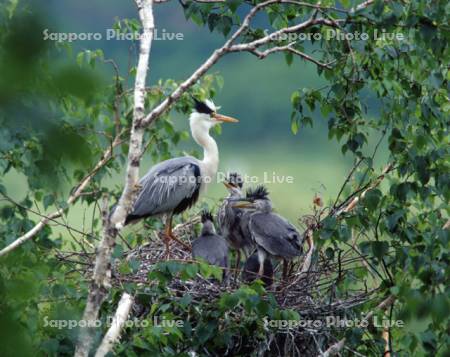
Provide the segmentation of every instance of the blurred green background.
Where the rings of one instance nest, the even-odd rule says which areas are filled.
[[[283,54],[275,54],[261,61],[248,54],[240,53],[226,56],[211,70],[224,78],[224,87],[213,100],[222,107],[221,112],[240,119],[240,124],[224,125],[221,135],[216,136],[221,156],[220,172],[234,171],[257,177],[261,183],[265,175],[282,177],[293,176],[293,184],[271,182],[267,184],[276,209],[294,222],[300,216],[311,211],[312,201],[315,194],[321,194],[325,202],[334,199],[351,166],[351,160],[341,155],[339,143],[327,139],[327,120],[318,113],[314,113],[314,128],[301,128],[295,136],[290,129],[291,102],[290,97],[294,90],[306,87],[319,88],[325,83],[318,77],[316,67],[296,58],[291,66],[287,66]],[[117,18],[136,18],[136,11],[133,1],[113,0],[94,0],[81,2],[73,0],[38,2],[42,18],[48,23],[50,32],[102,33],[103,39],[99,41],[81,41],[73,43],[74,51],[102,49],[106,58],[111,58],[119,64],[123,75],[127,72],[129,53],[136,62],[136,43],[128,41],[106,40],[106,29],[111,28]],[[157,40],[153,42],[150,62],[149,85],[161,79],[182,80],[191,74],[209,55],[212,51],[223,43],[223,37],[187,21],[178,2],[172,1],[167,4],[155,6],[156,27],[160,31],[183,33],[183,41]],[[12,196],[21,199],[26,189],[25,179],[12,171],[5,179],[5,183]],[[226,194],[223,185],[213,183],[203,200],[211,206],[217,205],[219,199]],[[84,207],[78,205],[70,210],[68,224],[79,227],[85,214]],[[173,120],[178,128],[188,129],[187,118],[175,116]],[[141,167],[142,176],[153,163],[145,158]],[[196,144],[183,142],[179,145],[178,150],[191,149]],[[105,78],[111,78],[110,66],[98,67],[104,71]],[[114,175],[111,184],[123,182],[123,175]]]

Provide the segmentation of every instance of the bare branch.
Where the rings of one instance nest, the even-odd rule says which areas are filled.
[[[384,169],[381,175],[378,176],[377,179],[364,190],[363,189],[362,193],[353,198],[350,202],[343,207],[338,210],[334,215],[339,216],[340,214],[349,212],[353,210],[361,199],[363,199],[367,193],[369,191],[377,187],[385,177],[386,174],[393,170],[394,166],[391,162]]]
[[[344,13],[348,13],[349,11],[350,10],[336,8],[336,7],[325,6],[321,6],[319,1],[317,4],[307,3],[299,1],[293,0],[281,0],[281,3],[290,4],[306,7],[317,9],[326,10],[331,10],[337,12]]]
[[[130,136],[128,157],[124,190],[114,211],[110,216],[104,218],[103,236],[97,250],[93,274],[83,318],[87,326],[95,326],[94,322],[97,320],[100,308],[111,287],[111,256],[117,236],[124,223],[126,216],[131,209],[138,189],[139,171],[144,129],[141,123],[144,117],[145,89],[150,54],[154,31],[153,0],[135,0],[143,28],[140,44],[140,48],[134,90],[134,106],[132,127]],[[92,336],[88,327],[81,329],[75,353],[75,357],[88,357],[92,343]]]
[[[311,266],[312,261],[312,257],[314,250],[314,242],[312,238],[313,232],[311,229],[308,229],[306,233],[306,237],[309,245],[309,249],[304,261],[301,271],[301,274],[307,274]]]
[[[363,321],[367,322],[371,320],[375,312],[373,311],[378,310],[384,311],[391,306],[392,306],[395,301],[395,297],[393,295],[389,295],[386,299],[383,300],[380,304],[376,306],[376,308],[368,313],[362,320],[363,323]],[[324,352],[320,354],[320,357],[327,357],[335,355],[344,347],[345,342],[345,338],[343,338],[335,344],[331,346]]]
[[[48,225],[51,222],[56,225],[61,226],[67,229],[74,239],[80,246],[80,247],[84,249],[84,247],[71,233],[73,231],[83,236],[89,237],[95,239],[93,235],[85,232],[72,226],[65,222],[61,222],[56,219],[58,218],[53,218],[40,212],[37,210],[29,208],[17,202],[7,195],[3,193],[0,193],[5,199],[5,200],[18,207],[42,218],[48,220]],[[92,248],[95,248],[90,242],[82,238],[84,243],[88,245]]]
[[[335,22],[323,18],[315,19],[312,15],[309,19],[299,24],[283,28],[251,42],[233,45],[230,49],[230,52],[248,51],[264,45],[266,45],[274,41],[282,35],[284,34],[298,32],[315,25],[326,25],[332,27],[336,27]],[[336,22],[343,22],[343,20],[336,20]]]
[[[316,60],[310,56],[294,48],[291,47],[287,49],[288,51],[301,57],[306,60],[311,62],[317,65],[317,66],[329,69],[333,68],[330,66],[336,61],[332,61],[328,63],[323,63]]]
[[[226,0],[191,0],[192,2],[203,3],[226,3]],[[154,0],[155,4],[159,4],[168,2],[171,0]],[[186,4],[184,2],[180,1],[184,7]]]
[[[276,52],[290,52],[302,58],[315,64],[320,67],[331,69],[331,64],[335,62],[335,61],[328,63],[322,63],[316,60],[310,56],[298,50],[293,47],[295,42],[290,43],[290,44],[282,46],[278,46],[272,47],[264,51],[260,51],[256,49],[252,48],[248,48],[248,51],[256,55],[259,59],[263,59],[269,55]]]
[[[324,352],[320,354],[320,357],[326,357],[333,356],[339,353],[343,348],[345,344],[345,338],[344,338],[332,345]]]
[[[443,225],[443,229],[449,229],[450,227],[450,219],[448,219],[446,223]]]
[[[194,2],[201,3],[224,3],[227,1],[225,0],[193,0]]]
[[[67,201],[67,205],[71,205],[82,195],[84,190],[98,171],[107,164],[113,155],[113,149],[121,143],[120,138],[123,132],[117,135],[108,149],[103,153],[102,157],[95,166],[93,170],[88,173],[73,190],[73,192],[69,197]],[[0,251],[0,257],[5,255],[23,244],[34,237],[50,222],[60,217],[64,214],[64,209],[58,209],[58,210],[42,218],[33,228]]]
[[[120,336],[120,333],[128,317],[131,308],[134,301],[133,297],[127,293],[123,293],[123,294],[120,300],[114,317],[111,326],[105,335],[99,347],[96,352],[95,357],[101,357],[105,356],[109,352],[110,352],[114,344],[116,343]]]
[[[281,0],[269,0],[256,5],[246,16],[242,24],[225,43],[223,46],[215,50],[205,62],[200,66],[197,69],[191,76],[184,81],[163,101],[152,110],[144,119],[141,124],[143,126],[148,126],[170,107],[175,102],[193,85],[222,57],[227,53],[230,52],[230,48],[234,42],[249,25],[252,18],[262,9],[272,4],[279,2]]]
[[[380,303],[375,309],[371,311],[366,315],[362,321],[370,321],[372,318],[374,314],[374,310],[377,310],[386,311],[386,309],[393,305],[396,299],[395,298],[393,295],[390,295]]]
[[[384,341],[385,345],[383,357],[391,357],[390,349],[389,345],[390,335],[390,333],[388,326],[384,327],[382,334],[382,338]]]
[[[260,51],[256,49],[250,49],[249,47],[248,51],[256,55],[259,59],[263,59],[269,55],[276,52],[283,52],[288,50],[295,42],[284,46],[276,46],[268,49],[264,51]]]
[[[149,113],[145,117],[140,124],[145,127],[151,124],[175,102],[193,85],[222,57],[228,53],[234,52],[245,51],[251,52],[255,50],[259,47],[273,42],[273,38],[286,33],[291,33],[301,31],[313,25],[324,25],[336,28],[337,24],[345,22],[344,18],[332,21],[324,18],[316,18],[319,9],[326,10],[326,7],[320,7],[320,2],[314,6],[309,6],[315,9],[309,19],[299,24],[281,29],[249,43],[233,44],[240,35],[250,26],[250,22],[259,11],[271,5],[279,3],[287,3],[296,4],[300,6],[307,6],[306,3],[301,2],[282,0],[269,0],[258,4],[251,9],[244,19],[241,25],[225,43],[222,47],[216,49],[204,63],[198,67],[196,71],[188,78],[180,84],[177,88]],[[349,9],[348,12],[353,12],[361,10],[372,4],[375,0],[370,0],[361,4],[354,8]],[[331,65],[329,64],[322,64],[325,66]],[[311,59],[301,56],[309,60]],[[327,9],[336,10],[332,8]]]
[[[136,0],[143,28],[143,34],[140,46],[140,51],[135,82],[134,97],[134,101],[133,122],[130,137],[130,146],[128,154],[128,162],[126,174],[125,187],[111,218],[111,223],[114,228],[121,228],[128,212],[131,208],[136,194],[139,189],[137,185],[139,178],[139,169],[144,129],[141,123],[144,117],[145,89],[151,47],[151,43],[153,38],[154,22],[152,9],[153,5],[153,0]]]

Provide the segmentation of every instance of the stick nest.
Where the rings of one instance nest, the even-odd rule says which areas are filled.
[[[344,279],[352,279],[357,282],[357,269],[368,269],[366,258],[355,249],[350,248],[332,257],[328,257],[320,250],[313,247],[302,256],[290,263],[288,275],[285,281],[281,280],[282,264],[274,262],[274,284],[266,289],[267,293],[273,295],[281,308],[296,310],[303,320],[325,320],[327,316],[352,316],[352,309],[369,301],[375,297],[376,289],[369,290],[362,281],[359,289],[347,291],[345,296],[337,292],[336,285]],[[113,261],[111,271],[111,285],[120,287],[127,283],[135,283],[138,288],[136,293],[144,293],[155,282],[147,277],[157,263],[166,261],[164,241],[155,233],[150,242],[125,252],[122,257]],[[220,282],[214,279],[201,277],[198,273],[197,278],[188,281],[175,277],[167,287],[176,299],[189,294],[192,298],[192,302],[206,302],[213,303],[225,292],[232,293],[246,283],[241,280],[241,274],[230,269],[227,278]],[[331,328],[323,326],[313,330],[303,327],[293,328],[282,334],[283,354],[286,350],[286,344],[290,345],[288,349],[292,355],[312,355],[318,353],[331,343],[336,342]],[[89,280],[92,275],[95,254],[89,253],[59,252],[58,257],[62,262],[73,266],[73,270],[79,271]],[[193,260],[190,252],[176,242],[172,241],[170,260],[192,264]],[[174,230],[177,236],[189,243],[195,235],[194,227],[198,219],[185,224],[177,226]],[[134,261],[140,264],[132,273],[121,272],[120,266],[125,261]],[[280,341],[279,334],[270,336],[267,348],[273,350],[273,344],[279,345]],[[143,316],[147,309],[136,303],[133,309],[137,316]]]

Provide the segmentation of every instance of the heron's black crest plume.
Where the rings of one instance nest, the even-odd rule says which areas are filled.
[[[209,221],[214,222],[213,217],[211,212],[205,209],[201,213],[201,222],[204,223],[207,221]]]
[[[253,200],[260,199],[267,199],[269,194],[269,192],[266,187],[262,185],[259,185],[255,188],[249,188],[246,193],[246,197]]]
[[[235,173],[230,173],[228,176],[227,181],[235,186],[242,188],[243,186],[243,180],[241,176],[238,173],[234,172]]]
[[[198,113],[209,114],[213,113],[213,110],[204,102],[192,97],[194,101],[194,105],[195,109]]]

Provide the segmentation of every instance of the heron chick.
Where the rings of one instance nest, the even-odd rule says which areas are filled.
[[[300,235],[296,228],[283,217],[273,212],[272,203],[268,196],[268,191],[264,186],[260,185],[256,189],[247,191],[246,198],[240,202],[234,204],[235,207],[242,208],[252,211],[249,219],[248,228],[257,247],[257,251],[259,263],[259,268],[258,275],[263,277],[264,269],[264,263],[268,256],[283,260],[284,264],[283,275],[283,280],[285,279],[287,271],[287,262],[302,254],[302,240]]]
[[[224,269],[224,278],[226,275],[226,270],[228,267],[228,245],[224,239],[216,233],[211,212],[204,210],[201,215],[201,220],[203,225],[201,233],[199,237],[192,242],[192,255],[194,259],[201,258],[208,262],[209,264],[218,266]]]
[[[217,172],[219,163],[219,153],[217,144],[209,133],[210,129],[222,122],[234,123],[239,120],[216,113],[218,109],[211,100],[200,101],[194,98],[194,108],[189,118],[191,134],[196,143],[203,148],[204,155],[202,160],[189,156],[178,157],[167,160],[153,166],[139,182],[140,190],[130,213],[126,216],[125,225],[147,217],[160,216],[164,215],[166,219],[164,232],[167,258],[170,254],[170,239],[175,240],[190,250],[189,246],[174,236],[172,232],[172,219],[173,215],[181,213],[196,203],[200,194],[204,192],[208,183],[212,181]]]
[[[232,249],[236,251],[236,264],[235,268],[237,273],[240,264],[241,254],[241,250],[243,250],[246,256],[255,247],[250,234],[241,223],[246,220],[244,209],[233,207],[233,201],[243,198],[245,194],[242,192],[243,182],[241,176],[237,173],[230,173],[224,183],[229,193],[228,197],[224,199],[222,204],[218,211],[217,218],[219,230]]]

